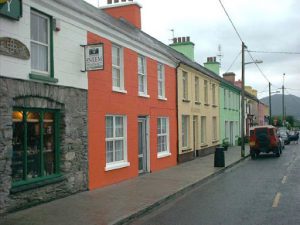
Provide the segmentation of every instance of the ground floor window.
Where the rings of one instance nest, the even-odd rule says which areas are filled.
[[[190,119],[189,119],[190,117],[186,115],[183,115],[182,118],[182,147],[185,148],[189,146],[189,140],[188,142],[189,138],[188,140],[189,134],[189,125]]]
[[[206,142],[206,118],[205,116],[201,116],[201,144],[205,144]]]
[[[167,117],[159,117],[161,118],[157,118],[157,149],[158,155],[169,153],[169,121]]]
[[[126,118],[127,117],[123,116],[108,115],[107,117],[106,115],[106,164],[108,164],[127,161],[126,142]]]
[[[13,123],[13,138],[12,177],[13,182],[15,185],[41,178],[51,176],[59,173],[59,145],[58,141],[59,129],[58,123],[59,119],[59,111],[55,110],[39,109],[15,108],[12,115]]]

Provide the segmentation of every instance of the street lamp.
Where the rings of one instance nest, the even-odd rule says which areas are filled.
[[[282,123],[283,127],[285,124],[285,112],[284,107],[285,109],[284,104],[284,83],[285,73],[283,73],[283,78],[282,93]]]
[[[245,118],[245,106],[244,102],[245,94],[245,65],[247,64],[258,63],[262,63],[262,60],[257,60],[250,62],[245,62],[245,57],[244,53],[247,46],[242,41],[242,78],[241,103],[241,142],[241,157],[245,157]]]
[[[272,123],[272,105],[271,94],[278,93],[280,93],[280,91],[277,91],[271,92],[271,84],[269,81],[269,125],[273,124]]]

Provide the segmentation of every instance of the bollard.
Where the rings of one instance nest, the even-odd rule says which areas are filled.
[[[214,160],[214,167],[225,167],[225,163],[224,148],[222,147],[217,147],[215,151]]]

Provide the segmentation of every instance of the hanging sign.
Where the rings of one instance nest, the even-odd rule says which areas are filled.
[[[22,16],[22,0],[0,0],[0,16],[2,16],[15,20],[19,20]]]
[[[88,45],[84,46],[85,50],[85,71],[102,70],[104,69],[104,65],[103,48],[103,44],[101,43],[97,44]]]
[[[30,53],[26,45],[19,41],[15,39],[7,37],[0,37],[0,55],[4,55],[27,60],[30,58]]]

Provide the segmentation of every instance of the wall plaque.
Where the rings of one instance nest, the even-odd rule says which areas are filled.
[[[16,58],[28,60],[30,57],[30,53],[27,47],[21,42],[15,39],[7,37],[0,37],[0,54],[3,55],[14,57]]]
[[[0,0],[0,16],[2,16],[15,20],[19,20],[22,16],[22,0]]]

